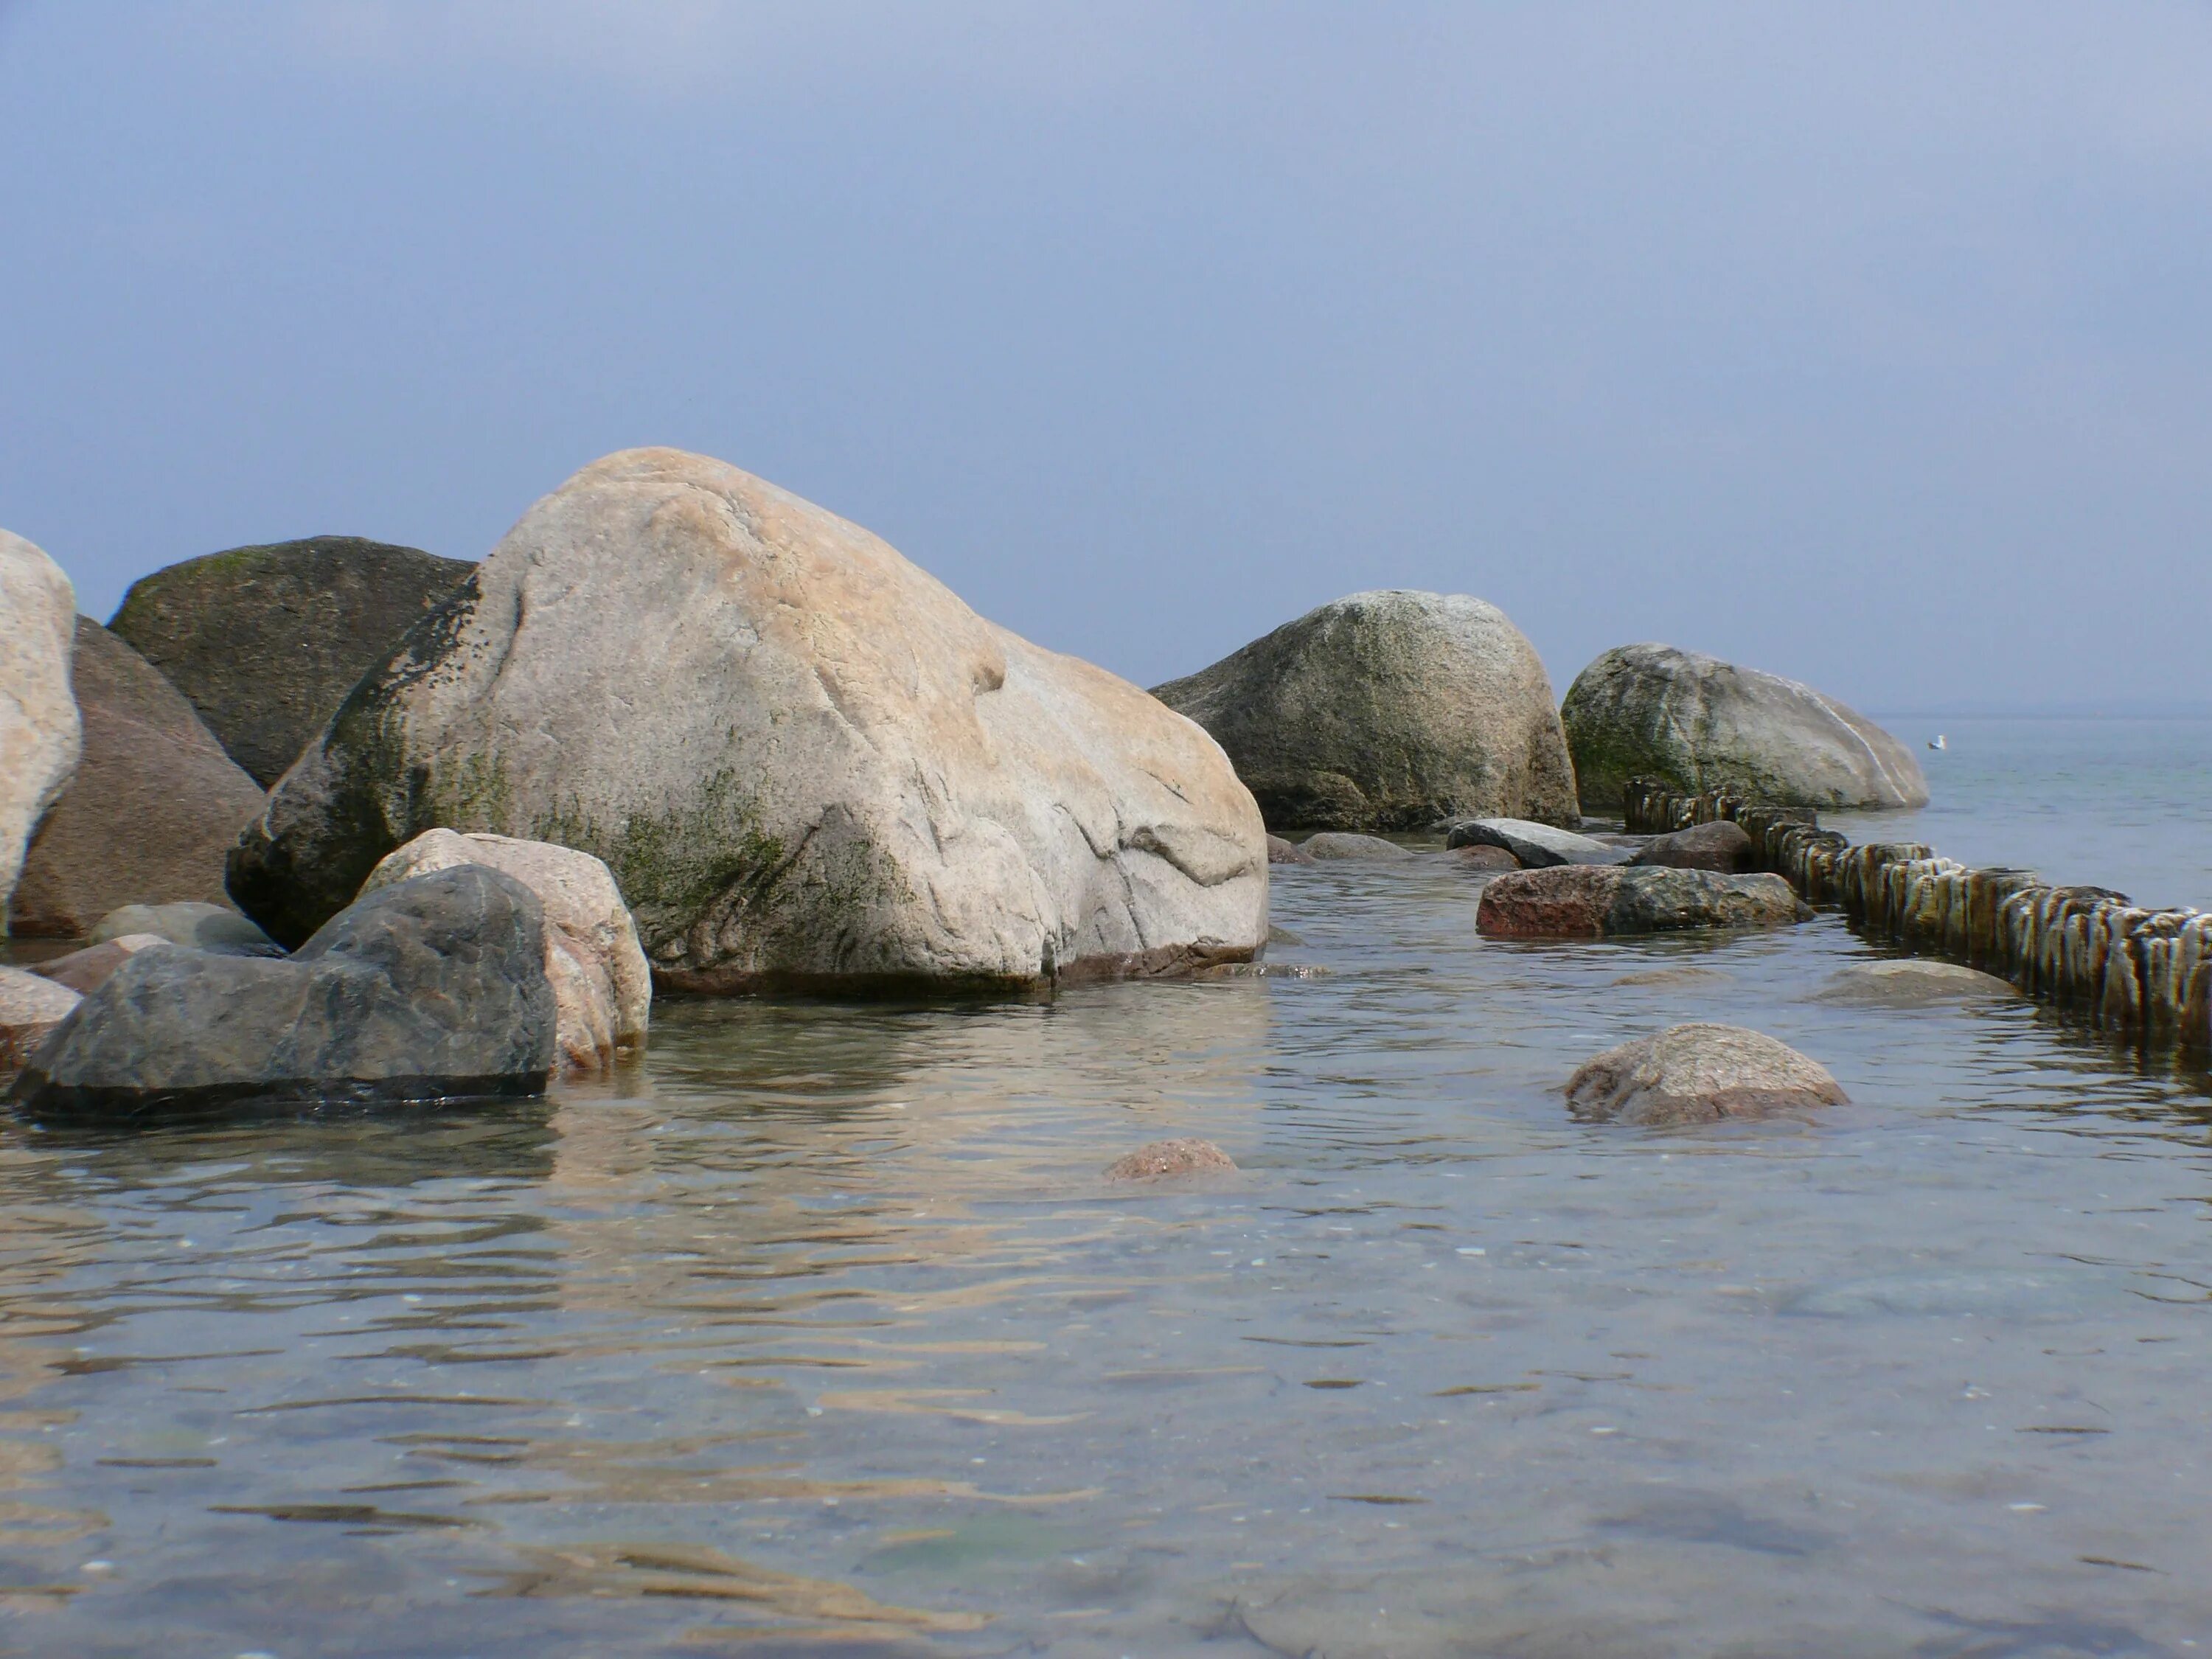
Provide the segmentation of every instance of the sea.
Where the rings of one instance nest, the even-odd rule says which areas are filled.
[[[1623,1659],[1738,1656],[2180,1656],[2212,1650],[2212,1081],[2011,995],[1900,1005],[1835,1000],[1843,971],[1887,953],[1832,914],[1780,932],[1574,944],[1486,944],[1474,927],[1480,879],[1433,857],[1276,870],[1271,958],[1327,970],[1314,978],[1091,986],[1024,1002],[663,1001],[646,1059],[618,1080],[492,1109],[67,1133],[6,1125],[0,1166],[0,1651],[80,1656],[1288,1656]],[[1936,799],[1923,811],[1831,822],[2165,903],[2212,906],[2212,720],[1914,720]],[[1799,1120],[1656,1130],[1577,1123],[1561,1088],[1580,1061],[1612,1044],[1692,1018],[1757,1026],[1827,1064],[1851,1099]],[[1142,1142],[1182,1134],[1215,1140],[1239,1170],[1164,1188],[1109,1184],[1104,1168]]]

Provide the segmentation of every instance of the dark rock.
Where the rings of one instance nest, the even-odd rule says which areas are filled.
[[[1120,1182],[1152,1180],[1194,1175],[1235,1172],[1238,1167],[1219,1146],[1202,1139],[1178,1138],[1151,1142],[1113,1164],[1106,1171],[1108,1180]]]
[[[1400,862],[1413,859],[1417,854],[1395,842],[1369,835],[1330,831],[1312,836],[1302,845],[1309,860],[1341,860],[1381,862]]]
[[[514,878],[480,865],[460,865],[380,889],[334,918],[289,959],[216,956],[167,945],[137,954],[70,1013],[19,1081],[12,1096],[35,1116],[131,1119],[253,1099],[300,1103],[410,1103],[538,1093],[555,1058],[556,1006],[544,969],[544,916],[538,898]]]
[[[232,761],[174,686],[126,643],[86,617],[76,619],[71,678],[82,722],[82,755],[72,780],[45,817],[30,845],[9,909],[9,931],[26,937],[82,937],[111,910],[128,904],[222,901],[226,858],[241,828],[262,810],[264,792]]]
[[[1297,845],[1281,837],[1271,834],[1267,836],[1267,861],[1272,865],[1308,865],[1316,862],[1314,858]]]
[[[1523,868],[1540,868],[1567,865],[1613,865],[1626,862],[1629,855],[1625,850],[1571,831],[1528,821],[1507,818],[1482,818],[1461,821],[1453,826],[1446,838],[1449,850],[1479,845],[1496,846],[1512,853]]]
[[[1157,687],[1153,695],[1205,727],[1221,744],[1271,826],[1378,831],[1420,830],[1441,817],[1510,814],[1560,822],[1576,818],[1573,780],[1548,678],[1531,644],[1495,606],[1468,596],[1389,590],[1355,594],[1316,609],[1197,673]]]
[[[1862,714],[1800,683],[1661,644],[1640,644],[1608,650],[1586,668],[1570,689],[1561,709],[1583,805],[1592,812],[1619,813],[1628,779],[1641,775],[1666,782],[1686,795],[1726,788],[1761,804],[1840,808],[1917,806],[1928,802],[1927,784],[1911,750]]]
[[[30,971],[81,994],[88,994],[106,982],[124,963],[145,950],[170,948],[172,942],[159,935],[148,933],[116,936],[86,948],[36,963]]]
[[[1723,874],[1747,872],[1754,863],[1756,849],[1749,836],[1736,823],[1723,819],[1655,837],[1628,861],[1634,866],[1710,871]]]
[[[1447,855],[1455,866],[1465,870],[1483,873],[1500,873],[1523,868],[1522,862],[1515,854],[1503,847],[1482,843],[1475,843],[1448,850]]]
[[[1723,876],[1707,872],[1644,867],[1567,866],[1500,875],[1484,887],[1476,923],[1483,936],[1495,938],[1589,938],[1686,929],[1771,926],[1802,921],[1811,915],[1781,877],[1770,874]]]
[[[1567,1085],[1567,1103],[1578,1118],[1650,1127],[1765,1116],[1844,1103],[1849,1098],[1825,1067],[1775,1039],[1747,1029],[1717,1024],[1686,1024],[1612,1049],[1583,1064]]]
[[[235,761],[264,787],[272,785],[320,731],[355,684],[388,654],[405,629],[454,593],[474,567],[413,549],[349,537],[324,536],[298,541],[240,548],[173,564],[134,583],[109,626],[173,681]]]
[[[134,904],[121,907],[104,917],[88,936],[94,945],[128,935],[150,935],[194,949],[221,954],[278,957],[284,951],[253,923],[228,906],[193,902],[179,902],[158,905]]]

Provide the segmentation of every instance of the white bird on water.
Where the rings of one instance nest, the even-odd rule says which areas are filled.
[[[1945,750],[1948,746],[1945,736],[1939,733],[1931,739],[1927,745],[1930,750]]]

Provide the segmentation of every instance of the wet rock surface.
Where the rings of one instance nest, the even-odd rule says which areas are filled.
[[[1155,687],[1153,695],[1203,726],[1224,747],[1271,826],[1365,831],[1416,830],[1443,817],[1510,815],[1564,822],[1576,817],[1572,775],[1548,677],[1532,646],[1498,607],[1468,596],[1381,589],[1352,595],[1316,609],[1197,673]]]
[[[4,921],[24,856],[36,827],[64,788],[79,759],[82,724],[70,685],[76,604],[73,586],[59,568],[38,547],[13,533],[0,530],[0,924]]]
[[[1138,1182],[1237,1171],[1238,1165],[1220,1148],[1211,1141],[1195,1138],[1172,1138],[1151,1142],[1116,1161],[1106,1170],[1106,1179],[1115,1182]]]
[[[1910,960],[1856,963],[1840,970],[1818,994],[1822,1001],[1898,1006],[1918,1006],[1977,999],[2015,998],[2021,994],[2012,984],[1995,975],[1962,965],[1937,961]]]
[[[659,982],[675,989],[732,994],[777,987],[848,992],[907,987],[995,988],[1175,972],[1253,955],[1266,935],[1267,856],[1259,812],[1218,748],[1204,732],[1130,684],[995,627],[867,531],[723,462],[653,448],[605,457],[532,507],[452,605],[426,620],[353,693],[232,856],[231,895],[282,943],[302,936],[347,901],[380,859],[423,830],[441,827],[556,842],[593,854],[612,870]]]
[[[363,884],[363,895],[433,871],[474,864],[501,871],[527,886],[544,908],[545,969],[558,1009],[558,1042],[564,1065],[579,1071],[602,1071],[644,1043],[650,1018],[652,979],[630,916],[604,862],[571,848],[501,836],[434,829],[384,859]]]
[[[474,567],[411,548],[340,535],[244,547],[188,560],[143,578],[131,586],[109,627],[174,684],[236,763],[264,789],[274,784],[322,728],[358,679],[383,659],[410,626],[453,594]]]
[[[1454,824],[1446,836],[1447,849],[1491,845],[1510,852],[1522,867],[1534,869],[1568,865],[1614,865],[1628,861],[1627,850],[1573,831],[1521,819],[1489,818],[1462,821]]]
[[[1586,1121],[1655,1127],[1789,1114],[1843,1103],[1849,1097],[1823,1066],[1772,1037],[1742,1027],[1693,1022],[1608,1050],[1580,1066],[1566,1087],[1570,1109]]]
[[[1568,866],[1499,875],[1485,888],[1477,916],[1478,929],[1489,938],[1590,938],[1692,929],[1771,927],[1806,920],[1811,914],[1780,877],[1767,874],[1723,876],[1707,872],[1644,867]]]
[[[1351,832],[1326,831],[1311,836],[1301,846],[1309,861],[1363,861],[1388,863],[1409,861],[1419,856],[1408,848],[1378,836]]]
[[[1477,873],[1498,873],[1523,868],[1522,861],[1504,847],[1477,843],[1448,850],[1446,856],[1456,868]]]
[[[1255,962],[1219,964],[1198,970],[1193,977],[1202,981],[1218,981],[1260,979],[1307,980],[1328,976],[1334,971],[1325,967],[1309,964]]]
[[[251,1103],[398,1104],[538,1092],[556,1057],[556,1006],[544,969],[544,915],[535,895],[512,878],[476,864],[429,873],[376,891],[334,919],[289,959],[216,956],[163,943],[131,957],[70,1013],[18,1081],[11,1097],[35,1117],[138,1121],[176,1111]]]
[[[48,811],[27,851],[10,908],[10,930],[21,935],[70,938],[83,936],[108,912],[124,905],[223,902],[225,860],[242,826],[261,811],[264,790],[234,763],[179,690],[128,644],[88,618],[76,619],[71,678],[82,722],[82,757],[70,782]]]
[[[1799,682],[1662,644],[1645,643],[1607,650],[1584,669],[1567,692],[1561,711],[1583,806],[1594,812],[1618,812],[1630,777],[1641,775],[1664,781],[1686,794],[1726,787],[1765,804],[1838,807],[1917,807],[1929,799],[1925,780],[1911,750],[1863,714]]]
[[[1756,860],[1756,849],[1749,836],[1737,824],[1726,821],[1717,821],[1653,837],[1628,860],[1632,866],[1705,870],[1721,873],[1742,873],[1751,871]]]

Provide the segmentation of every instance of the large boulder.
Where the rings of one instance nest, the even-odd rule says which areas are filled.
[[[1823,1066],[1775,1039],[1746,1028],[1701,1023],[1676,1025],[1654,1036],[1619,1046],[1586,1062],[1567,1084],[1566,1096],[1571,1111],[1586,1120],[1652,1127],[1794,1113],[1847,1101],[1845,1092]]]
[[[7,907],[33,831],[66,784],[79,758],[82,726],[70,683],[76,609],[73,586],[59,568],[39,548],[13,533],[0,530],[0,933],[4,933]]]
[[[258,1100],[304,1103],[394,1103],[531,1094],[542,1091],[555,1056],[556,1005],[544,971],[544,917],[537,898],[511,876],[471,864],[383,887],[333,920],[289,959],[214,955],[167,944],[132,956],[71,1012],[19,1080],[12,1096],[35,1116],[136,1119],[177,1109]]]
[[[1363,831],[1419,830],[1451,817],[1514,817],[1560,823],[1577,821],[1574,779],[1549,680],[1534,649],[1499,609],[1474,597],[1386,589],[1354,594],[1316,609],[1197,673],[1154,688],[1154,696],[1203,725],[1223,745],[1271,824]]]
[[[1796,922],[1810,915],[1783,878],[1774,874],[1723,875],[1704,871],[1624,866],[1560,866],[1502,873],[1486,885],[1477,910],[1477,931],[1490,938],[1589,938],[1695,929],[1765,927]]]
[[[384,659],[405,629],[453,594],[473,567],[414,549],[350,537],[323,536],[292,542],[243,547],[189,560],[142,578],[131,589],[108,626],[175,683],[234,760],[265,789],[288,769],[363,673]]]
[[[1635,866],[1707,870],[1723,873],[1740,873],[1750,871],[1757,861],[1757,849],[1749,835],[1739,825],[1729,820],[1717,820],[1654,837],[1628,860]]]
[[[79,992],[52,980],[14,967],[0,966],[0,1090],[12,1083],[51,1033],[82,1000]]]
[[[1267,855],[1260,814],[1218,746],[1198,727],[1103,669],[1041,649],[985,620],[876,537],[731,465],[671,449],[606,457],[532,507],[454,602],[424,622],[349,697],[232,856],[231,894],[280,941],[299,937],[344,902],[387,852],[434,826],[514,836],[590,851],[612,870],[659,979],[671,988],[732,992],[781,985],[854,990],[881,985],[1006,987],[1102,975],[1164,973],[1254,955],[1267,936]]]
[[[1629,778],[1640,775],[1662,780],[1686,794],[1727,787],[1762,803],[1838,808],[1906,807],[1925,805],[1929,796],[1920,767],[1906,746],[1856,711],[1802,684],[1668,646],[1648,642],[1608,650],[1589,665],[1571,686],[1561,710],[1583,805],[1592,812],[1620,813]]]
[[[264,791],[228,757],[178,690],[128,645],[87,617],[76,619],[72,678],[82,723],[82,755],[72,781],[49,812],[28,849],[11,905],[10,930],[24,936],[80,937],[91,931],[107,913],[125,905],[223,902],[226,858],[240,830],[264,805]]]
[[[605,863],[588,854],[548,843],[438,829],[423,833],[380,861],[362,886],[363,894],[429,872],[472,863],[502,871],[526,885],[540,901],[545,915],[545,969],[558,1010],[558,1043],[564,1063],[574,1071],[602,1071],[644,1042],[650,1018],[651,975],[630,915]]]

